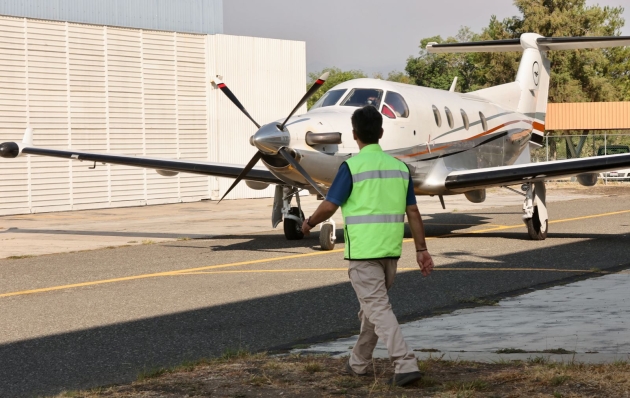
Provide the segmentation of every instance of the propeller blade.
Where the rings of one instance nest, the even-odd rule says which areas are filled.
[[[247,111],[237,98],[225,84],[217,76],[213,81],[217,86],[246,116],[259,128],[261,127],[252,117]]]
[[[326,196],[324,193],[310,176],[298,162],[282,147],[278,152],[297,170],[322,197]]]
[[[217,204],[221,202],[230,192],[247,174],[261,158],[263,155],[262,153],[258,151],[245,167],[234,182],[219,201]]]
[[[310,97],[324,84],[329,75],[329,71],[320,76],[317,80],[313,85],[302,98],[295,108],[292,111],[280,127],[280,130],[283,130],[287,122],[293,115],[303,104],[307,102]]]

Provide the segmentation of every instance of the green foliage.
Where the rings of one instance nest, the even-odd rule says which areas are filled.
[[[388,75],[386,79],[386,80],[394,82],[402,83],[407,84],[413,84],[413,82],[411,78],[407,73],[398,71],[391,71]]]
[[[422,86],[446,90],[450,87],[455,77],[459,78],[458,79],[457,87],[459,91],[469,91],[481,88],[478,83],[476,77],[477,73],[476,58],[479,55],[474,53],[468,54],[429,54],[426,50],[426,45],[432,42],[439,43],[448,43],[472,41],[480,40],[468,27],[462,27],[455,37],[450,37],[445,40],[440,36],[429,37],[421,40],[420,47],[420,55],[417,57],[408,57],[407,64],[405,70],[413,83]]]
[[[586,6],[585,0],[514,0],[521,14],[499,21],[494,15],[479,35],[466,28],[462,28],[455,37],[443,39],[439,36],[422,39],[419,57],[410,57],[407,61],[406,71],[415,84],[442,89],[448,89],[454,77],[458,77],[457,90],[465,92],[514,81],[521,56],[520,52],[456,54],[428,54],[425,46],[430,42],[443,43],[518,38],[522,33],[531,32],[553,37],[580,36],[608,36],[619,35],[624,23],[622,7]],[[630,99],[630,47],[616,47],[608,49],[590,49],[570,51],[551,51],[548,55],[551,62],[551,80],[549,96],[549,102],[617,101]]]
[[[316,80],[325,72],[329,72],[328,78],[324,84],[308,101],[307,105],[309,108],[331,88],[346,81],[359,78],[365,78],[368,76],[362,71],[356,70],[343,71],[335,66],[330,68],[326,68],[319,72],[309,73],[309,81],[307,85],[307,89],[311,87]]]

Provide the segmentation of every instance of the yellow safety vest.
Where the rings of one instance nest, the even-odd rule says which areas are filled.
[[[399,258],[402,251],[402,242],[404,234],[404,219],[406,207],[406,200],[409,181],[409,170],[406,164],[383,152],[382,148],[377,144],[366,145],[357,155],[345,161],[349,168],[353,183],[351,194],[345,203],[341,205],[345,225],[344,229],[345,245],[345,259],[356,260],[387,258]]]

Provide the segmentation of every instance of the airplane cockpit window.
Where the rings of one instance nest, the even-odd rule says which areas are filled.
[[[311,110],[322,107],[332,106],[336,104],[346,91],[345,89],[340,89],[336,90],[331,90],[325,93],[310,109]]]
[[[368,105],[372,105],[379,109],[380,107],[383,91],[376,89],[371,89],[355,88],[350,93],[341,104],[343,106],[347,106],[362,107]]]
[[[442,122],[441,115],[438,108],[434,105],[432,107],[435,120],[437,126],[440,127]]]
[[[395,117],[407,118],[409,115],[409,109],[404,99],[400,94],[393,92],[388,92],[385,97],[382,113],[389,118],[397,118]]]

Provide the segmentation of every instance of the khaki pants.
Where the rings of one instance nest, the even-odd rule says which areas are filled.
[[[409,348],[404,339],[399,325],[392,309],[387,292],[394,282],[398,259],[381,259],[379,260],[350,261],[349,272],[349,277],[360,303],[361,309],[358,316],[361,321],[361,330],[358,340],[353,349],[349,361],[351,368],[358,373],[365,373],[371,361],[373,352],[379,337],[383,340],[388,350],[390,358],[395,363],[395,373],[405,373],[418,371],[417,361],[413,352]]]

